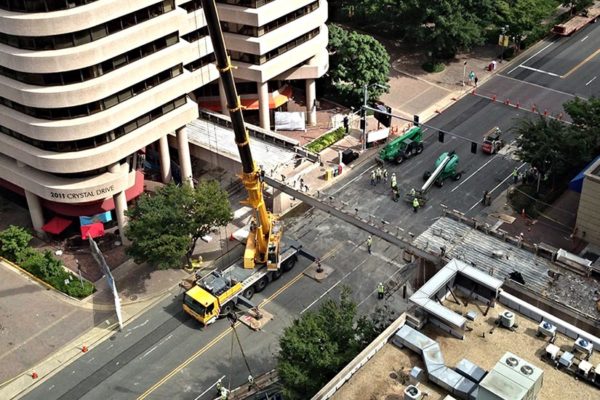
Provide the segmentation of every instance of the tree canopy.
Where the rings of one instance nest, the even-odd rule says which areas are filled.
[[[339,97],[352,104],[362,104],[364,86],[367,85],[369,99],[374,100],[387,90],[378,85],[385,86],[389,80],[390,60],[389,54],[383,45],[371,36],[347,30],[332,23],[329,27],[329,43],[328,48],[330,55],[330,66],[326,81],[329,87],[335,91]]]
[[[357,304],[351,300],[349,289],[343,288],[338,302],[332,299],[325,300],[317,312],[306,312],[290,326],[285,329],[280,341],[281,349],[279,353],[277,370],[284,387],[285,398],[290,400],[310,398],[333,377],[384,329],[379,320],[362,317],[357,317]]]
[[[524,161],[537,168],[542,174],[550,176],[562,175],[589,162],[592,158],[600,152],[600,99],[591,97],[588,101],[577,98],[564,104],[564,108],[573,121],[573,125],[567,125],[560,121],[542,116],[536,119],[522,119],[518,124],[516,129],[518,150],[517,155]]]
[[[129,223],[126,227],[125,236],[133,242],[126,250],[128,255],[132,256],[137,263],[147,262],[160,269],[181,267],[182,257],[186,257],[191,265],[191,255],[198,239],[208,234],[216,227],[226,225],[233,217],[227,194],[216,181],[201,181],[194,190],[187,185],[168,184],[157,191],[154,195],[146,194],[141,197],[134,208],[128,210]]]

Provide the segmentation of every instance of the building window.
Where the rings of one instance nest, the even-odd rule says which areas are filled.
[[[186,96],[184,95],[158,107],[151,111],[125,124],[110,131],[94,137],[71,141],[45,141],[33,139],[20,133],[0,125],[0,132],[4,134],[43,150],[58,152],[75,152],[97,147],[115,140],[161,117],[171,111],[186,104]]]
[[[24,0],[20,1],[10,0],[0,0],[0,9],[16,12],[29,12],[27,13],[56,11],[61,10],[70,9],[95,2],[96,0]]]
[[[51,120],[59,120],[77,118],[91,115],[110,108],[144,92],[162,83],[183,73],[183,66],[179,64],[145,80],[100,100],[85,104],[71,107],[57,108],[39,108],[26,106],[12,101],[0,96],[0,104],[36,118]]]
[[[281,55],[306,42],[312,39],[318,35],[320,31],[320,28],[316,28],[311,31],[291,41],[268,52],[262,55],[258,55],[240,52],[238,51],[230,51],[231,60],[239,61],[251,64],[261,65],[276,57]]]
[[[263,6],[275,0],[215,0],[219,3],[229,4],[232,5],[245,7],[258,8]]]
[[[222,29],[225,32],[244,35],[246,36],[259,37],[298,19],[318,9],[319,5],[319,1],[315,1],[303,7],[273,21],[265,25],[258,27],[229,22],[221,22]]]
[[[163,1],[113,20],[85,30],[58,35],[34,37],[12,35],[4,33],[0,33],[0,43],[21,49],[34,50],[53,50],[74,47],[97,40],[103,37],[101,33],[103,29],[109,34],[115,33],[157,16],[164,14],[174,9],[174,0],[163,0]]]
[[[178,34],[175,32],[166,36],[117,56],[95,65],[81,69],[56,73],[45,73],[41,74],[21,72],[0,66],[0,75],[2,75],[24,83],[41,86],[50,86],[67,85],[86,81],[98,77],[150,55],[174,44],[178,43]]]
[[[214,53],[211,53],[194,61],[190,63],[185,65],[184,68],[192,72],[205,66],[206,66],[211,63],[214,63],[216,60]]]

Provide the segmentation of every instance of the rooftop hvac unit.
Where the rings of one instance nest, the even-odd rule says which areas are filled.
[[[507,328],[511,328],[514,326],[516,317],[514,313],[510,311],[504,311],[501,315],[501,325]]]
[[[560,348],[557,346],[553,344],[548,344],[548,345],[546,348],[546,353],[549,359],[554,360],[556,360],[558,357],[560,352]]]
[[[557,327],[550,323],[546,321],[542,321],[538,326],[538,333],[542,336],[553,338],[556,335]]]
[[[586,376],[586,378],[592,369],[593,365],[590,363],[584,360],[581,360],[578,366],[578,372],[584,376]]]
[[[573,363],[574,358],[574,354],[573,354],[569,352],[565,352],[560,356],[559,363],[559,364],[567,368],[571,367],[571,366]]]
[[[419,400],[422,398],[422,394],[420,390],[415,386],[412,385],[408,385],[404,391],[404,400]]]
[[[593,343],[587,339],[580,337],[575,341],[574,347],[575,349],[576,350],[589,356],[592,354],[593,350]]]

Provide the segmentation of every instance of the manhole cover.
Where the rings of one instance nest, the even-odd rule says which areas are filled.
[[[137,300],[138,296],[137,295],[133,295],[128,298],[132,301],[133,301]]]

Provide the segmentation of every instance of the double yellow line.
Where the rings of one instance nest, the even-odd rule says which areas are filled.
[[[575,66],[564,75],[560,77],[563,79],[566,78],[573,73],[582,66],[600,53],[600,49],[597,49],[597,50]]]
[[[172,377],[186,367],[192,362],[210,349],[230,333],[234,329],[230,326],[206,345],[200,349],[181,364],[161,379],[137,398],[137,400],[142,400],[146,398],[157,389]],[[266,305],[277,297],[295,283],[304,275],[304,272],[310,267],[308,267],[300,273],[269,297],[260,303],[259,307]],[[240,322],[236,322],[234,326],[235,327],[239,326]]]

